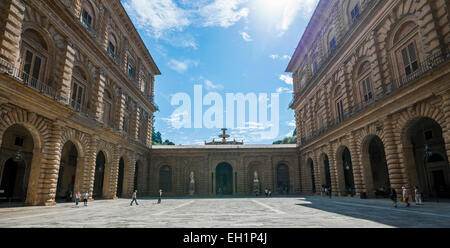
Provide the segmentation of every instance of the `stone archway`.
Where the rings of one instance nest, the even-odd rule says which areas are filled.
[[[362,164],[364,168],[364,175],[366,186],[367,191],[367,195],[370,197],[378,196],[379,197],[385,197],[389,195],[390,187],[391,187],[390,183],[388,167],[386,158],[384,145],[380,137],[374,135],[370,135],[366,137],[362,143]]]
[[[34,138],[27,128],[18,124],[14,124],[5,130],[3,134],[0,152],[0,190],[4,191],[1,196],[5,198],[1,201],[27,202],[29,197],[29,192],[28,188],[31,180],[31,172],[35,159],[36,147]]]
[[[171,166],[167,165],[160,167],[159,172],[159,189],[161,189],[166,193],[171,193],[172,191],[172,170]]]
[[[276,192],[279,194],[288,194],[290,191],[290,176],[289,169],[288,165],[287,165],[283,163],[279,163],[277,167],[277,187]]]
[[[311,181],[312,193],[316,193],[317,189],[316,188],[316,181],[314,167],[314,163],[312,159],[310,158],[308,158],[307,163],[307,167],[311,174]]]
[[[322,174],[322,184],[324,184],[328,187],[331,187],[332,181],[331,183],[331,179],[330,164],[329,159],[327,154],[323,153],[320,157],[320,161],[322,164],[322,169],[323,167]]]
[[[402,137],[405,164],[409,181],[408,187],[412,189],[415,185],[419,187],[425,197],[441,197],[450,198],[450,171],[446,148],[441,127],[438,122],[433,119],[426,117],[417,118],[409,122]]]
[[[78,168],[79,158],[79,153],[77,148],[73,142],[67,141],[64,145],[62,150],[59,170],[58,175],[58,179],[55,200],[67,201],[71,201],[73,197],[75,189],[75,183],[78,178],[76,178]],[[72,197],[69,197],[71,193]]]
[[[338,171],[341,176],[339,176],[340,180],[338,183],[339,184],[340,192],[343,195],[354,195],[355,193],[355,187],[352,161],[350,151],[346,146],[341,146],[336,154],[336,163]]]
[[[118,175],[117,190],[117,197],[121,198],[123,194],[124,182],[125,164],[125,163],[123,158],[121,157],[119,161]]]
[[[92,198],[97,199],[101,198],[104,196],[103,191],[104,180],[105,174],[106,161],[106,157],[103,151],[100,151],[97,156],[96,161],[95,171],[94,178],[94,185]]]
[[[224,162],[217,164],[216,171],[216,194],[231,195],[233,194],[233,170],[232,166],[228,163]]]

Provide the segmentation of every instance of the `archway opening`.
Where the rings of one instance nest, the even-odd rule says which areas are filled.
[[[450,172],[448,160],[446,153],[445,143],[443,138],[441,126],[435,121],[429,118],[421,118],[411,123],[406,132],[407,138],[405,146],[405,157],[407,158],[408,172],[411,187],[418,186],[426,198],[427,197],[450,198]]]
[[[102,198],[103,194],[104,173],[105,172],[106,158],[103,152],[101,151],[97,154],[94,180],[93,198]]]
[[[19,202],[24,203],[27,197],[28,185],[33,157],[34,144],[32,135],[25,127],[15,124],[7,129],[3,135],[2,139],[2,143],[0,151],[0,161],[3,161],[0,165],[1,180],[0,185],[0,201],[13,202]]]
[[[133,189],[136,190],[138,190],[139,182],[139,172],[140,162],[138,161],[136,161],[135,168],[134,181],[134,185]]]
[[[351,159],[351,155],[349,149],[345,147],[342,153],[342,158],[341,156],[344,172],[345,186],[346,194],[349,194],[354,195],[355,193],[355,188],[353,172],[353,168]]]
[[[117,197],[122,197],[123,192],[123,188],[124,172],[124,159],[122,158],[120,158],[119,163],[118,177],[117,192]]]
[[[315,179],[314,164],[313,160],[310,157],[307,162],[308,167],[311,173],[312,192],[315,193],[316,193],[316,183]]]
[[[159,188],[163,190],[163,192],[170,193],[172,190],[172,169],[170,166],[166,165],[166,166],[161,167],[159,171]]]
[[[64,144],[62,151],[59,170],[56,194],[56,200],[63,201],[72,201],[75,183],[78,154],[77,148],[75,146],[70,140]]]
[[[233,194],[233,170],[231,165],[227,163],[221,163],[217,165],[216,170],[216,193],[218,194],[231,195]]]
[[[374,136],[370,141],[368,147],[369,160],[370,162],[372,176],[373,186],[372,190],[374,191],[376,196],[387,197],[390,191],[390,185],[388,169],[386,157],[383,143],[378,136]]]
[[[290,186],[289,167],[285,164],[279,164],[277,167],[277,192],[280,194],[288,194],[290,191]]]
[[[331,187],[331,175],[330,170],[329,159],[327,155],[325,153],[323,156],[323,165],[325,176],[325,186],[327,187]]]

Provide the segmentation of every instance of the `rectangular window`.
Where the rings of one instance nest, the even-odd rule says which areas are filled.
[[[352,22],[355,22],[358,18],[360,16],[360,12],[359,3],[357,3],[355,7],[352,9],[351,14]]]
[[[336,39],[334,36],[330,42],[330,54],[332,54],[336,46]]]
[[[337,109],[338,116],[339,122],[342,122],[344,119],[344,117],[343,104],[342,100],[338,100],[336,105]]]
[[[90,14],[85,10],[83,10],[82,21],[84,25],[88,28],[90,28],[92,23],[92,18]]]
[[[419,67],[415,49],[414,43],[410,43],[409,45],[401,50],[401,54],[403,62],[405,72],[406,76],[407,76],[413,73],[418,70]]]
[[[367,102],[373,99],[373,93],[371,83],[370,77],[366,77],[362,82],[362,89],[363,93],[364,101]]]
[[[42,67],[44,63],[42,57],[37,55],[37,54],[27,49],[26,51],[25,49],[25,55],[23,61],[24,61],[23,65],[22,80],[27,83],[28,83],[33,87],[37,88],[37,83],[40,78]]]
[[[115,57],[115,46],[111,43],[113,42],[109,42],[108,45],[108,50],[111,56],[114,57]]]
[[[104,108],[103,116],[103,120],[105,124],[109,124],[111,111],[111,104],[108,102],[104,101],[103,104],[103,110]]]
[[[71,105],[75,110],[80,111],[83,103],[83,99],[84,87],[80,84],[74,81],[73,83],[72,90]]]
[[[135,80],[136,78],[136,71],[133,64],[129,63],[128,64],[128,75],[129,75],[131,79]]]

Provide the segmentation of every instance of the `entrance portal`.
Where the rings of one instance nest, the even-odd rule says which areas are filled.
[[[350,152],[348,148],[346,147],[345,147],[342,153],[342,159],[344,170],[345,185],[346,193],[354,195],[355,193],[355,187],[353,174],[353,170]]]
[[[71,192],[73,197],[74,193],[74,189],[76,170],[78,153],[76,147],[72,142],[68,141],[63,147],[62,152],[59,171],[57,187],[56,195],[56,199],[62,200],[63,199],[68,201],[72,200],[70,196]]]
[[[227,163],[220,163],[216,168],[216,193],[218,194],[231,195],[233,194],[233,177],[232,179],[233,174],[232,172],[233,170],[231,165]]]
[[[290,186],[289,167],[285,164],[279,164],[277,168],[277,192],[280,194],[288,194],[290,190]]]
[[[8,128],[3,134],[0,152],[0,161],[2,161],[0,165],[0,201],[4,201],[25,202],[27,197],[29,179],[33,157],[34,148],[34,143],[33,138],[29,131],[23,126],[15,124]]]
[[[406,131],[406,136],[404,140],[405,154],[406,163],[408,165],[408,173],[410,180],[411,187],[418,186],[425,197],[441,197],[450,198],[450,170],[447,156],[445,143],[442,134],[442,128],[435,120],[428,118],[421,118],[413,121]]]
[[[103,189],[104,175],[106,160],[104,153],[100,151],[98,155],[97,155],[95,172],[94,185],[93,194],[93,198],[101,198],[103,195]]]
[[[122,197],[123,188],[124,172],[124,161],[122,157],[119,162],[118,178],[117,191],[117,197]]]

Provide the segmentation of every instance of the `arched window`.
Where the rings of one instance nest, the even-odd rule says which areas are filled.
[[[359,68],[356,81],[357,81],[359,85],[359,89],[361,97],[361,102],[366,103],[370,102],[375,99],[374,98],[374,93],[371,76],[370,75],[370,71],[371,71],[369,62],[365,61]]]
[[[329,54],[333,54],[334,51],[336,47],[336,36],[334,30],[333,30],[331,31],[330,31],[327,38],[328,44],[327,43],[328,47]]]
[[[116,58],[117,54],[118,43],[117,40],[116,36],[114,34],[110,32],[109,34],[108,43],[108,51],[111,57]]]
[[[103,99],[103,122],[108,125],[111,123],[112,123],[112,104],[113,100],[110,91],[109,91],[105,89]]]
[[[349,11],[349,15],[351,22],[352,23],[353,23],[359,18],[360,14],[360,8],[361,10],[360,1],[358,0],[352,0],[351,2],[350,0]]]
[[[36,31],[32,29],[27,29],[22,35],[22,39],[23,41],[21,49],[21,66],[22,74],[21,76],[23,81],[26,82],[33,87],[38,87],[37,82],[45,80],[45,73],[48,56],[48,47],[45,41],[41,35]]]
[[[83,106],[84,102],[85,95],[86,93],[87,79],[85,75],[79,68],[80,67],[74,67],[72,75],[72,81],[71,102],[71,107],[78,111],[80,111]]]
[[[129,52],[128,51],[127,58],[127,71],[130,78],[134,81],[136,80],[136,62],[133,55]]]
[[[89,29],[93,28],[95,19],[95,16],[93,7],[90,2],[85,0],[82,5],[82,13],[81,20],[84,26]]]
[[[418,26],[415,22],[411,21],[407,21],[398,28],[393,37],[392,42],[392,52],[394,67],[397,67],[398,76],[402,77],[406,76],[407,77],[411,75],[419,69],[420,62],[421,58],[420,50],[421,44],[420,38],[418,32]]]

